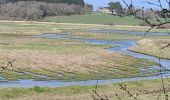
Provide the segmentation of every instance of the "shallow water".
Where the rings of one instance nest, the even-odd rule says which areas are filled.
[[[158,58],[151,56],[150,56],[143,54],[133,52],[129,51],[128,52],[128,48],[136,45],[136,41],[134,40],[113,40],[115,41],[109,40],[93,40],[81,39],[80,41],[84,43],[95,44],[102,44],[117,45],[118,47],[106,49],[110,52],[118,52],[126,54],[132,56],[136,58],[142,58],[150,60],[156,62],[160,63],[159,62]],[[0,87],[30,87],[34,86],[51,87],[60,87],[64,86],[79,85],[95,85],[97,82],[97,80],[78,81],[67,82],[57,81],[43,81],[25,80],[17,80],[19,81],[1,82],[0,83]],[[167,72],[162,72],[161,74],[154,76],[143,77],[127,78],[116,79],[104,80],[98,80],[98,84],[101,84],[116,83],[130,81],[144,80],[148,80],[160,78],[162,73],[163,77],[167,77],[170,76],[170,75],[169,71],[165,71]],[[60,34],[62,35],[54,34],[42,34],[40,35],[35,35],[34,37],[38,38],[42,37],[47,38],[66,39],[70,39],[65,37],[67,37],[67,35],[65,34]],[[161,65],[166,67],[166,68],[170,70],[170,60],[162,59],[161,60]],[[150,67],[159,68],[155,66],[153,66]],[[78,40],[77,38],[76,40]]]
[[[27,88],[35,86],[48,87],[62,87],[64,86],[79,85],[83,86],[88,85],[93,85],[98,84],[96,83],[101,84],[108,84],[115,83],[124,82],[131,81],[146,80],[157,79],[161,77],[160,75],[156,75],[158,76],[143,77],[127,78],[118,79],[102,80],[98,80],[98,82],[97,81],[97,80],[80,81],[67,82],[57,81],[42,81],[26,80],[22,80],[7,82],[2,82],[0,83],[0,87],[25,87]],[[163,77],[168,77],[170,74],[164,74]]]
[[[151,56],[139,53],[135,53],[135,52],[128,51],[128,48],[135,46],[137,41],[133,40],[114,40],[116,41],[110,40],[80,40],[83,42],[93,44],[104,44],[117,45],[118,47],[111,48],[107,49],[107,50],[115,52],[118,52],[132,56],[136,58],[142,58],[146,59],[159,63],[159,59],[156,57]],[[170,60],[165,59],[161,59],[161,60],[160,64],[168,69],[170,69]]]

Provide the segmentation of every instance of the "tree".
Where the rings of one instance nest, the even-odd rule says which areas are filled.
[[[121,2],[110,2],[109,4],[108,2],[109,8],[112,12],[113,15],[114,11],[116,11],[118,15],[119,14],[122,14],[123,10],[123,8],[121,4],[119,3]]]
[[[128,8],[127,15],[130,16],[136,16],[136,13],[134,13],[136,9],[135,8],[133,4],[130,4]]]
[[[5,3],[12,2],[25,1],[36,1],[41,2],[54,3],[61,3],[74,4],[84,6],[85,4],[84,0],[0,0],[0,4]]]
[[[149,17],[145,14],[149,14],[146,12],[149,10],[147,10],[143,7],[139,9],[131,9],[134,8],[133,1],[134,0],[131,0],[131,4],[129,4],[125,1],[127,0],[122,0],[122,2],[127,6],[125,7],[129,9],[128,10],[131,14],[132,15],[137,18],[142,20],[147,23],[147,24],[151,26],[151,27],[148,31],[156,27],[158,27],[162,25],[169,24],[170,24],[170,19],[169,21],[170,15],[170,0],[162,0],[157,0],[157,2],[151,2],[153,1],[149,2],[151,1],[145,2],[148,4],[152,6],[155,6],[160,9],[159,11],[155,10],[153,9],[155,8],[150,8],[150,14],[152,11],[152,16],[154,12],[154,16],[150,17]],[[141,13],[140,16],[136,16],[139,12]],[[167,4],[165,4],[163,6],[162,4],[163,1]],[[167,7],[166,5],[167,5],[169,6]]]
[[[128,9],[131,14],[136,18],[140,19],[147,23],[147,24],[151,26],[151,28],[147,31],[149,31],[156,27],[159,27],[166,24],[170,24],[170,0],[156,0],[157,2],[150,1],[146,2],[148,4],[152,6],[155,6],[160,9],[159,11],[155,10],[153,9],[155,8],[150,8],[150,10],[146,9],[143,7],[140,9],[131,9],[133,4],[133,0],[131,0],[131,4],[130,5],[124,0],[122,0]],[[164,100],[169,100],[169,95],[167,94],[167,90],[165,86],[164,78],[162,76],[163,67],[167,67],[166,66],[162,66],[160,63],[159,67],[160,67],[161,84],[161,88],[164,95]],[[158,50],[162,50],[168,47],[170,47],[170,43],[167,42],[163,47]],[[140,16],[136,16],[138,12],[141,12],[141,15]],[[126,93],[131,93],[125,88],[124,90],[128,92]],[[166,3],[167,4],[163,4],[162,2]],[[159,64],[160,62],[160,57],[159,59]],[[134,95],[130,95],[131,97]],[[166,5],[167,5],[169,6],[167,7]],[[148,16],[149,13],[149,18]],[[153,15],[154,13],[154,17]]]
[[[93,5],[89,4],[84,4],[88,7],[86,8],[89,8],[91,12],[93,9]]]
[[[81,13],[92,13],[93,9],[93,6],[90,4],[85,4],[83,8]]]
[[[44,2],[40,1],[42,2],[32,1],[31,0],[29,1],[22,1],[14,2],[16,3],[11,2],[0,4],[0,16],[4,17],[11,18],[19,20],[37,20],[43,18],[47,16],[61,16],[65,15],[82,14],[88,13],[92,11],[92,6],[88,4],[83,6],[74,4],[60,3],[48,3]],[[63,2],[68,2],[65,0],[63,0]],[[51,2],[53,1],[48,1]]]

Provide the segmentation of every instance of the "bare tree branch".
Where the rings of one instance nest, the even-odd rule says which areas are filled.
[[[156,16],[157,17],[149,18],[145,16],[145,10],[143,6],[141,9],[130,9],[130,5],[132,5],[133,5],[133,0],[129,6],[129,4],[124,0],[122,0],[122,1],[128,9],[128,11],[130,11],[132,15],[138,19],[142,20],[146,23],[152,27],[147,31],[147,32],[151,30],[156,27],[158,27],[162,25],[170,23],[170,4],[170,0],[169,1],[167,0],[166,1],[166,2],[169,6],[169,8],[164,7],[163,3],[162,5],[162,0],[158,0],[157,3],[154,3],[150,1],[144,2],[150,5],[156,6],[160,8],[160,10],[158,11],[153,10],[153,8],[150,9],[152,13],[154,13]],[[141,12],[142,12],[142,15],[140,16],[136,16],[137,12],[138,13]]]

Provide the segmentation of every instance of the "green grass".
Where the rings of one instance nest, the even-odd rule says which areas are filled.
[[[89,24],[109,24],[124,25],[138,25],[141,21],[137,19],[130,17],[120,17],[107,14],[98,13],[95,13],[91,14],[80,15],[72,16],[68,16],[52,17],[48,17],[44,19],[47,21],[61,23],[74,23]]]
[[[7,71],[5,72],[4,72],[0,75],[6,79],[4,80],[10,80],[10,81],[14,80],[23,79],[30,79],[41,80],[43,80],[38,77],[32,75],[26,74],[22,74],[12,71]]]
[[[36,86],[31,88],[0,88],[0,98],[4,100],[42,100],[46,99],[51,100],[61,100],[65,99],[78,100],[91,100],[93,99],[91,95],[92,93],[93,95],[92,90],[96,87],[95,85],[89,86],[80,86],[76,85],[78,86],[59,87],[58,88],[40,87]],[[119,100],[115,94],[116,93],[118,94],[121,99],[122,100],[133,100],[133,99],[129,97],[127,93],[125,91],[121,90],[119,85],[122,84],[127,86],[127,90],[129,90],[131,94],[138,94],[137,100],[156,100],[156,99],[160,94],[160,100],[164,100],[163,98],[163,94],[160,89],[161,87],[161,80],[159,79],[155,79],[157,80],[141,81],[135,81],[119,83],[110,84],[102,85],[98,85],[97,92],[99,95],[104,97],[107,96],[109,97],[109,100]],[[164,79],[164,84],[167,90],[168,91],[166,91],[169,96],[170,92],[169,90],[170,86],[168,85],[169,83],[169,79]]]
[[[59,33],[63,31],[64,30],[82,29],[90,28],[95,27],[93,28],[97,27],[101,27],[97,25],[85,25],[69,24],[59,24],[55,23],[43,22],[16,22],[18,21],[14,22],[8,22],[0,21],[0,35],[13,36],[19,36],[23,35],[24,36],[36,34],[49,33]]]
[[[157,18],[148,19],[149,22],[153,23],[153,24],[160,24],[160,22],[162,23],[166,23],[167,20],[169,22],[170,18],[159,18],[159,21],[157,21]],[[160,22],[159,21],[160,21]]]

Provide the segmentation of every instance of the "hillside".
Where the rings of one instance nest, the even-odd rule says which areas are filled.
[[[50,17],[46,17],[44,20],[52,22],[65,23],[75,23],[90,24],[104,24],[115,25],[113,24],[122,25],[137,25],[143,21],[136,19],[135,19],[132,17],[120,17],[107,14],[98,13],[94,13],[92,14],[79,15],[71,16],[62,16]]]

